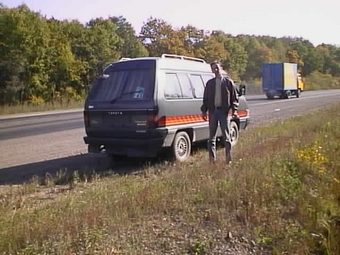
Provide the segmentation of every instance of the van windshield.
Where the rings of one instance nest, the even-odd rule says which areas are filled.
[[[153,94],[154,78],[154,69],[127,69],[123,70],[113,70],[99,78],[91,90],[89,94],[89,100],[94,101],[101,101],[124,100],[147,100],[151,99]]]

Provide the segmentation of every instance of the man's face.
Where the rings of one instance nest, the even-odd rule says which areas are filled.
[[[220,72],[221,68],[219,64],[213,64],[211,67],[212,72],[216,75],[220,74]]]

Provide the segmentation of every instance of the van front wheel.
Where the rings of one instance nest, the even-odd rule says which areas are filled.
[[[186,132],[181,132],[177,133],[174,139],[172,146],[172,152],[175,160],[182,162],[187,160],[191,153],[191,140],[189,136]]]

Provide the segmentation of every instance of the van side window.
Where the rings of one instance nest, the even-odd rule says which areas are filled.
[[[188,75],[184,73],[178,73],[177,76],[179,80],[180,84],[180,85],[182,89],[183,98],[188,98],[192,99],[193,97],[193,89],[192,89]]]
[[[202,79],[200,75],[196,75],[192,74],[190,76],[191,83],[193,87],[194,91],[195,98],[203,98],[204,90],[204,85]]]
[[[176,74],[174,73],[166,73],[166,82],[164,90],[164,95],[166,99],[182,98],[182,93],[178,79]]]
[[[206,84],[210,79],[214,78],[213,74],[203,74],[202,77],[204,84],[205,87],[206,85]]]

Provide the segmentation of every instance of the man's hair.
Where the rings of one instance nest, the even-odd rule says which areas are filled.
[[[217,61],[214,61],[210,63],[211,68],[213,65],[220,65],[223,70],[223,66],[221,62]]]

